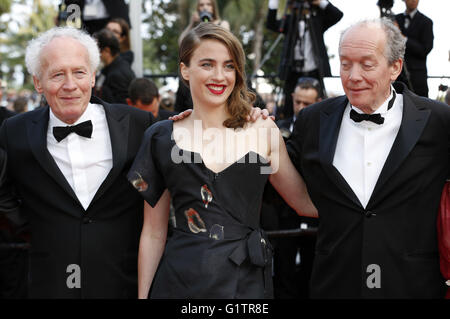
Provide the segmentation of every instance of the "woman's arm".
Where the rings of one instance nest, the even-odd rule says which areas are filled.
[[[138,260],[138,299],[146,299],[148,296],[149,290],[162,255],[164,251],[166,241],[170,206],[170,195],[167,188],[153,209],[146,201],[144,204],[144,220],[140,240]]]
[[[270,144],[270,154],[271,166],[274,172],[270,175],[269,180],[276,190],[281,195],[288,205],[296,211],[298,215],[310,217],[318,217],[318,211],[312,202],[307,190],[305,182],[292,163],[290,159],[283,139],[278,128],[271,120],[264,120],[272,122]]]

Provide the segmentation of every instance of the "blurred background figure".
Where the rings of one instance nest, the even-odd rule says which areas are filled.
[[[134,59],[134,53],[131,49],[130,42],[130,28],[128,23],[122,18],[113,18],[107,23],[106,28],[112,31],[119,40],[120,48],[120,56],[132,66]]]
[[[13,104],[13,108],[15,113],[20,114],[18,113],[23,113],[28,111],[28,106],[29,98],[26,96],[18,96],[15,100]]]
[[[218,6],[216,0],[197,0],[196,6],[196,10],[192,13],[189,25],[185,29],[179,38],[178,43],[180,43],[183,38],[189,31],[195,27],[201,22],[208,22],[216,24],[223,27],[228,30],[230,30],[230,26],[228,21],[221,19]],[[176,93],[176,98],[174,108],[175,112],[181,112],[187,109],[191,109],[193,106],[193,104],[189,89],[183,82],[180,78],[179,83],[178,89]]]
[[[282,55],[279,70],[279,78],[284,81],[284,90],[285,102],[284,107],[279,108],[281,118],[287,118],[292,116],[292,93],[299,77],[312,77],[317,79],[321,84],[321,96],[326,96],[322,78],[331,76],[331,71],[327,52],[324,41],[324,35],[325,31],[335,24],[343,17],[343,13],[328,1],[324,0],[298,1],[288,1],[284,15],[282,19],[277,19],[278,0],[269,0],[267,20],[266,25],[268,29],[277,32],[284,33],[285,37]]]
[[[182,33],[179,39],[180,44],[181,40],[187,33],[201,22],[210,22],[218,25],[223,27],[228,30],[230,30],[230,26],[228,21],[220,19],[220,16],[218,6],[216,0],[197,0],[196,10],[192,13],[189,25],[186,28]]]
[[[68,12],[67,10],[70,5],[77,5],[80,9],[82,28],[92,35],[96,32],[104,28],[110,19],[115,18],[123,18],[131,27],[129,16],[129,10],[127,5],[124,0],[62,0],[59,6],[59,12],[57,20],[57,25],[64,25],[73,12],[73,11]]]
[[[176,113],[160,108],[161,98],[157,87],[155,83],[149,79],[145,78],[135,78],[131,83],[129,87],[127,102],[128,105],[136,107],[147,112],[151,112],[157,121],[164,120],[168,119],[171,116],[176,114]]]
[[[447,90],[444,101],[445,101],[446,104],[450,106],[450,88],[448,89]]]
[[[281,120],[277,121],[277,126],[279,127],[283,137],[289,137],[293,130],[294,124],[299,112],[304,108],[314,103],[318,102],[322,100],[321,95],[321,89],[319,81],[317,79],[308,77],[302,77],[298,79],[297,84],[292,94],[293,106],[292,116]]]
[[[168,90],[162,94],[160,105],[161,108],[172,112],[174,111],[175,97],[175,92],[171,90]]]
[[[428,97],[427,70],[426,62],[427,56],[433,48],[433,42],[434,38],[433,31],[433,24],[432,20],[417,10],[419,0],[404,0],[406,7],[405,13],[396,14],[395,19],[402,33],[407,39],[406,46],[404,67],[405,71],[399,80],[407,84],[414,93],[421,96]]]
[[[7,118],[12,116],[16,114],[16,113],[9,109],[8,108],[8,102],[6,98],[4,98],[4,94],[3,93],[6,89],[6,85],[2,81],[0,78],[0,124]]]
[[[100,56],[103,66],[100,74],[97,78],[95,88],[95,95],[107,102],[114,103],[127,104],[128,90],[130,83],[136,76],[129,63],[124,60],[120,55],[120,46],[119,41],[112,31],[105,28],[100,31],[95,33],[94,37],[97,41],[100,51]]]

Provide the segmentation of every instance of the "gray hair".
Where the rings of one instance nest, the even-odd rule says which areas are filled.
[[[39,35],[38,37],[30,41],[26,49],[25,62],[29,73],[39,78],[41,74],[41,57],[42,49],[54,39],[58,37],[67,37],[72,38],[80,42],[87,50],[91,69],[94,73],[100,62],[100,53],[96,41],[87,33],[81,30],[71,27],[55,27]]]
[[[406,47],[406,38],[402,34],[399,28],[389,19],[385,17],[381,17],[383,18],[369,19],[360,21],[354,24],[343,31],[340,38],[339,45],[340,49],[343,37],[347,31],[355,27],[375,25],[380,27],[384,32],[386,36],[386,45],[384,54],[388,61],[390,65],[399,59],[404,60],[404,56]]]

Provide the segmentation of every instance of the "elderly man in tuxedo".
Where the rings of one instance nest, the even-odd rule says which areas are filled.
[[[94,39],[82,31],[67,27],[51,29],[30,42],[26,51],[26,62],[28,70],[32,74],[36,91],[45,96],[48,106],[5,120],[0,133],[0,140],[8,158],[7,174],[21,200],[21,210],[29,219],[31,235],[29,295],[34,298],[133,298],[137,296],[137,255],[143,208],[143,201],[125,177],[138,149],[145,130],[154,121],[151,114],[126,105],[108,104],[90,95],[95,82],[95,71],[99,63],[99,51]]]
[[[401,83],[393,83],[401,72],[406,41],[396,26],[387,18],[359,22],[343,32],[339,43],[340,73],[345,95],[317,103],[300,111],[290,140],[287,144],[291,158],[304,177],[310,195],[319,212],[319,223],[315,257],[311,282],[311,296],[317,298],[441,298],[445,292],[445,279],[440,275],[436,224],[441,192],[449,171],[450,108],[444,104],[415,95]]]

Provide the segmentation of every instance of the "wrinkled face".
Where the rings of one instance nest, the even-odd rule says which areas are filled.
[[[74,123],[84,112],[91,98],[91,90],[95,83],[95,73],[90,66],[88,53],[85,47],[76,40],[68,37],[60,37],[52,40],[41,52],[41,72],[39,78],[35,76],[33,78],[36,91],[44,95],[50,107],[57,118],[68,124]]]
[[[236,78],[235,64],[226,46],[222,43],[216,40],[207,39],[202,41],[194,51],[188,66],[183,63],[180,66],[181,73],[184,79],[189,82],[191,92],[194,104],[200,104],[208,106],[225,106],[228,98],[234,89]]]
[[[299,111],[304,108],[314,103],[318,102],[318,95],[316,90],[312,88],[301,88],[297,87],[292,95],[293,103],[294,113],[297,117]]]
[[[395,80],[401,71],[403,61],[399,60],[390,65],[385,55],[385,50],[386,38],[383,30],[377,26],[371,25],[369,26],[357,26],[347,31],[343,36],[339,52],[340,56],[340,73],[342,85],[346,95],[352,105],[359,108],[367,113],[372,113],[386,100],[390,93],[390,83]]]
[[[213,6],[212,2],[209,0],[199,0],[198,5],[198,10],[199,12],[206,11],[212,14],[214,13]]]

